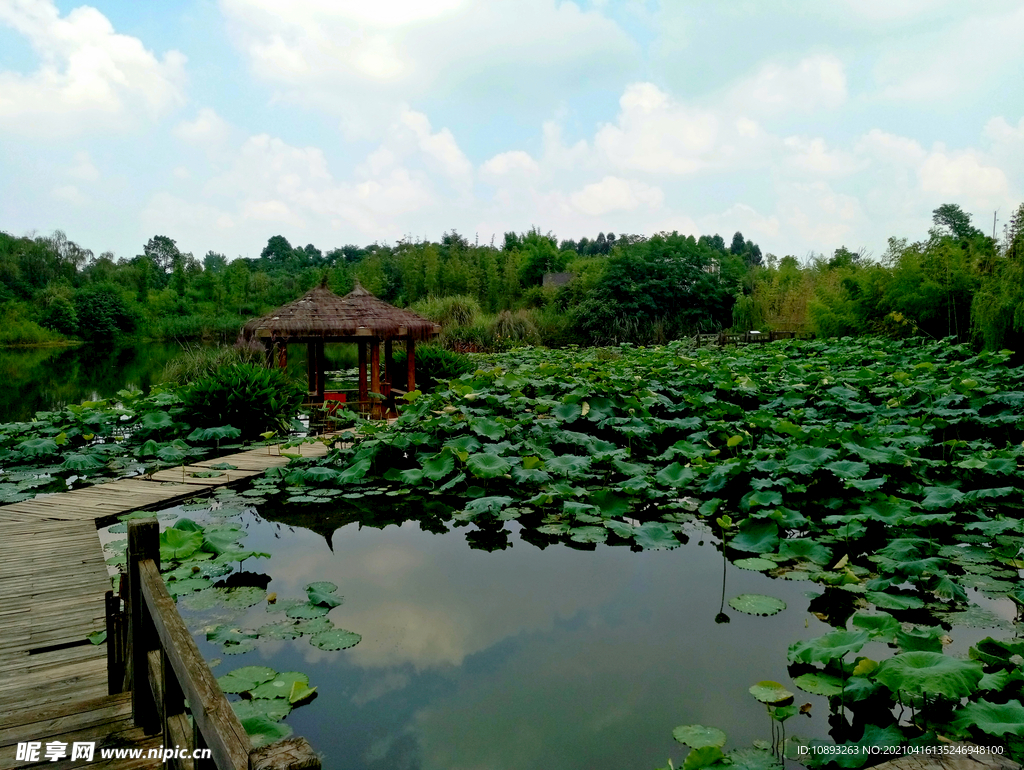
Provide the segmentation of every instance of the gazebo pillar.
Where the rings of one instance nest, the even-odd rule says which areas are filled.
[[[324,349],[324,342],[320,340],[310,340],[307,344],[307,369],[308,391],[316,395],[317,399],[322,401],[324,397],[325,385],[325,369],[326,365]]]
[[[357,343],[358,348],[359,370],[359,401],[362,403],[368,401],[367,374],[367,353],[365,340],[359,340]]]
[[[280,339],[277,344],[278,346],[278,367],[283,370],[287,370],[287,343]]]
[[[317,378],[316,343],[311,340],[307,342],[307,393],[315,393],[317,389]]]
[[[370,359],[371,378],[370,389],[373,394],[381,394],[380,363],[380,346],[378,337],[372,337],[370,344]],[[374,408],[378,406],[379,402],[374,404]]]
[[[384,386],[388,396],[390,396],[391,388],[393,384],[392,370],[393,344],[392,337],[387,337],[384,343]]]
[[[415,390],[415,341],[410,335],[407,340],[407,391],[410,393]]]

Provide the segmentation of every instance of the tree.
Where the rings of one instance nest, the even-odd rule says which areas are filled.
[[[181,253],[177,247],[176,242],[167,236],[157,235],[150,239],[144,248],[144,255],[157,267],[158,271],[164,274],[171,272],[176,261],[181,257]]]
[[[729,251],[734,255],[742,255],[746,246],[746,242],[741,232],[737,231],[733,237]]]
[[[288,240],[283,235],[275,235],[270,238],[267,244],[261,252],[260,257],[262,261],[266,262],[269,268],[287,268],[292,259],[293,253],[293,249]]]
[[[933,211],[933,223],[939,230],[960,240],[969,240],[984,233],[971,224],[971,215],[963,211],[958,204],[943,204]]]

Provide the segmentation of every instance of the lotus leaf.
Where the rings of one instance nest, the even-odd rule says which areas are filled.
[[[757,553],[773,552],[778,544],[778,526],[774,521],[756,520],[748,518],[743,520],[739,527],[739,533],[728,542],[731,547],[742,551]]]
[[[980,662],[956,659],[937,652],[920,651],[902,653],[882,662],[875,675],[875,679],[893,692],[900,691],[915,695],[939,695],[949,698],[958,699],[966,696],[976,690],[983,674]]]
[[[27,457],[37,457],[54,455],[58,453],[59,449],[57,444],[53,439],[40,438],[36,438],[20,442],[17,446],[17,450]]]
[[[335,629],[328,631],[312,635],[309,642],[314,646],[324,650],[337,650],[346,649],[355,645],[362,639],[361,635],[353,632],[342,629]]]
[[[636,543],[646,550],[670,549],[680,546],[680,541],[675,537],[674,533],[676,526],[660,522],[647,522],[637,527],[633,528],[632,535]]]
[[[92,470],[106,466],[106,463],[98,459],[93,455],[80,453],[76,453],[67,456],[61,467],[63,470],[73,470],[77,471]]]
[[[159,534],[160,557],[162,562],[177,561],[186,559],[193,555],[203,545],[203,533],[195,531],[189,531],[177,528],[169,528]]]
[[[901,625],[890,615],[885,613],[875,615],[859,612],[852,617],[852,624],[856,627],[867,631],[872,639],[879,639],[883,641],[890,642],[894,640],[897,633],[901,631]]]
[[[603,543],[607,538],[608,530],[601,526],[586,526],[570,529],[569,533],[571,540],[581,543]]]
[[[211,583],[209,579],[197,577],[195,578],[188,578],[181,580],[174,580],[167,583],[167,588],[170,595],[174,598],[199,591],[210,587]]]
[[[677,487],[683,487],[689,485],[696,477],[695,472],[690,468],[682,466],[679,462],[674,462],[664,468],[656,474],[655,479],[658,483],[664,486]]]
[[[793,679],[795,685],[802,690],[811,694],[826,696],[832,696],[840,694],[843,689],[843,680],[831,675],[822,673],[806,673]]]
[[[727,757],[731,770],[780,770],[783,766],[769,751],[756,748],[743,748],[728,752]]]
[[[242,693],[253,689],[259,685],[272,679],[278,674],[275,670],[264,666],[246,666],[232,671],[218,678],[217,681],[224,693]]]
[[[470,501],[464,509],[467,514],[478,514],[487,513],[496,514],[502,509],[513,503],[513,498],[506,496],[493,496],[489,497],[483,497]]]
[[[972,726],[989,735],[996,736],[1012,735],[1017,736],[1024,736],[1024,707],[1019,700],[1010,700],[1004,704],[996,704],[983,700],[968,704],[956,712],[952,724],[962,732],[967,733]]]
[[[794,697],[793,693],[785,688],[782,684],[771,680],[764,680],[750,687],[749,691],[759,702],[771,705],[784,703]]]
[[[140,422],[141,426],[147,430],[158,430],[171,427],[174,423],[173,419],[166,412],[160,411],[158,412],[149,412],[144,415]]]
[[[724,759],[724,755],[719,747],[715,746],[710,746],[691,750],[686,757],[682,766],[682,770],[697,770],[714,765]]]
[[[952,507],[962,499],[964,495],[959,490],[949,487],[929,487],[925,489],[925,497],[921,504],[924,508],[931,509],[947,509]]]
[[[582,407],[578,404],[561,404],[552,409],[552,414],[560,420],[569,423],[573,422],[582,416]]]
[[[693,749],[708,747],[723,747],[727,739],[726,733],[716,728],[699,725],[683,725],[675,728],[672,733],[675,740]]]
[[[225,644],[224,646],[239,645],[244,642],[248,642],[255,638],[255,635],[226,625],[219,625],[207,632],[206,637],[208,641]]]
[[[310,619],[320,617],[327,614],[331,608],[318,604],[305,603],[289,608],[286,612],[287,617],[295,619]]]
[[[506,428],[494,420],[487,418],[471,418],[468,423],[471,430],[478,435],[483,436],[493,441],[498,441],[504,437],[506,433]]]
[[[773,569],[777,566],[775,562],[761,558],[746,558],[733,561],[734,565],[742,569],[753,571],[765,571]]]
[[[941,652],[943,646],[942,641],[943,630],[939,627],[932,627],[928,628],[912,628],[906,631],[900,630],[896,633],[895,641],[902,652],[924,651],[935,652]]]
[[[827,663],[834,660],[841,660],[847,653],[860,651],[870,638],[870,634],[866,631],[841,631],[835,631],[812,639],[797,642],[789,646],[787,656],[789,662],[818,663]]]
[[[261,699],[232,701],[231,705],[237,717],[241,720],[256,717],[263,717],[272,721],[280,721],[288,715],[292,708],[286,699]]]
[[[308,675],[300,672],[277,672],[272,678],[265,680],[256,687],[251,689],[251,695],[254,699],[287,698],[294,683],[300,683],[307,687],[309,683]]]
[[[761,490],[750,495],[747,501],[750,506],[777,506],[782,504],[782,495],[778,491],[770,490]]]
[[[310,583],[306,588],[309,604],[332,608],[338,606],[342,603],[342,599],[335,595],[338,587],[333,583],[325,581]]]
[[[254,715],[240,720],[242,726],[248,735],[253,747],[257,748],[274,743],[290,736],[293,732],[291,726],[276,721],[272,721],[268,716]]]
[[[590,465],[590,458],[580,457],[572,455],[562,455],[564,456],[555,457],[545,462],[545,469],[549,472],[565,476],[569,478],[576,478],[586,472]]]
[[[257,632],[260,637],[273,639],[286,640],[295,639],[302,635],[302,632],[296,623],[285,621],[275,622],[260,627]]]
[[[868,473],[870,469],[868,465],[864,463],[845,460],[828,463],[825,467],[830,471],[841,478],[846,479],[861,479]]]
[[[742,594],[729,600],[729,606],[738,611],[746,614],[760,616],[769,616],[774,615],[786,609],[787,604],[778,598],[757,594]]]
[[[470,455],[466,464],[469,471],[478,478],[490,479],[502,476],[510,470],[511,466],[509,462],[504,458],[494,454],[485,452]]]
[[[454,470],[455,461],[453,451],[449,449],[446,449],[436,455],[423,461],[422,466],[422,472],[424,477],[433,481],[438,481],[444,478]]]

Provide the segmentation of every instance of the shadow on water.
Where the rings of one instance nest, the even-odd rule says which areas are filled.
[[[121,388],[137,389],[147,393],[158,381],[165,365],[183,350],[178,343],[159,342],[117,347],[87,345],[71,348],[34,348],[0,349],[0,381],[5,385],[0,390],[0,422],[29,420],[38,411],[49,411],[85,401],[113,397]]]

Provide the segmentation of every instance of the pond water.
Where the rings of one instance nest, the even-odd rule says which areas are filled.
[[[731,749],[770,738],[769,718],[747,689],[764,678],[789,683],[785,655],[788,645],[832,630],[807,609],[819,587],[812,583],[775,579],[728,564],[723,592],[723,557],[709,531],[690,524],[685,544],[673,550],[641,551],[602,545],[587,551],[556,544],[542,549],[522,539],[517,522],[508,522],[509,547],[492,551],[473,549],[466,537],[474,525],[431,533],[412,521],[376,528],[325,517],[310,529],[262,518],[251,508],[230,519],[246,530],[245,548],[272,553],[272,558],[246,560],[244,569],[269,576],[268,590],[282,599],[305,597],[304,586],[314,581],[333,581],[345,602],[328,613],[335,626],[362,634],[361,642],[348,650],[325,652],[310,645],[306,636],[287,641],[261,639],[256,650],[236,656],[205,640],[205,631],[224,622],[236,628],[256,628],[284,616],[269,613],[266,601],[234,615],[222,609],[190,612],[187,598],[178,604],[218,677],[240,666],[257,665],[307,673],[319,696],[290,713],[284,721],[322,753],[328,770],[470,770],[567,770],[662,767],[670,755],[678,765],[687,750],[671,739],[674,726],[697,723],[724,729]],[[786,725],[790,734],[829,740],[827,699],[797,691],[797,704],[812,703],[811,717],[797,716]],[[762,593],[784,600],[788,608],[771,618],[737,613],[722,602],[743,593]],[[961,652],[991,631],[953,629],[954,649]],[[893,654],[882,643],[872,643],[861,653],[879,659]],[[171,512],[210,522],[207,511]],[[1004,615],[1012,609],[986,602]]]
[[[183,351],[179,343],[154,342],[130,347],[107,347],[92,345],[69,347],[14,348],[0,349],[0,380],[5,384],[0,390],[0,422],[31,420],[35,412],[60,409],[70,404],[113,397],[120,390],[126,388],[147,391],[157,382],[166,363]]]

